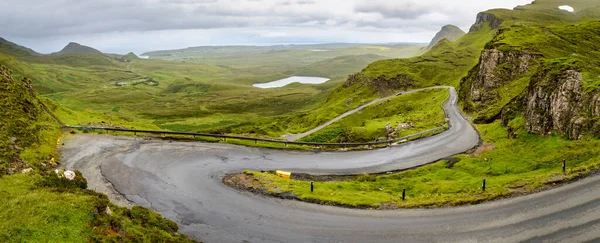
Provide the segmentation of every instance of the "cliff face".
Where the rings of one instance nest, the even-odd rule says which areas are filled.
[[[582,83],[583,77],[582,73],[573,68],[563,68],[538,62],[541,56],[521,51],[502,51],[494,49],[485,49],[482,54],[479,63],[461,82],[460,98],[464,105],[464,111],[478,114],[475,118],[475,123],[489,122],[501,118],[504,125],[508,125],[511,120],[520,115],[524,117],[526,130],[531,133],[542,134],[547,134],[553,131],[572,139],[579,139],[584,135],[600,136],[600,91],[592,92],[585,92]]]
[[[522,90],[512,90],[508,93],[503,90],[503,86],[521,78],[531,70],[531,68],[537,66],[538,55],[520,51],[511,51],[505,52],[494,49],[487,49],[482,52],[479,62],[476,67],[469,72],[468,76],[461,80],[460,98],[464,103],[464,109],[469,112],[476,112],[491,108],[490,105],[496,105],[504,100],[505,104],[511,99],[510,94],[513,93],[520,94]],[[487,111],[493,113],[480,118],[484,120],[493,118],[499,113],[502,106],[496,106],[496,110]],[[514,88],[519,89],[519,87]]]
[[[480,12],[477,16],[475,24],[471,27],[469,32],[474,32],[479,30],[482,24],[486,23],[490,23],[489,24],[492,29],[498,29],[503,22],[503,20],[499,18],[498,18],[493,14],[484,12]]]
[[[572,139],[578,139],[587,133],[597,136],[600,135],[598,129],[597,119],[600,114],[600,92],[584,93],[582,87],[582,81],[583,77],[581,73],[575,70],[568,69],[557,73],[547,70],[542,70],[532,78],[532,83],[525,93],[521,100],[522,114],[525,117],[527,130],[533,133],[545,134],[551,131],[556,131]]]

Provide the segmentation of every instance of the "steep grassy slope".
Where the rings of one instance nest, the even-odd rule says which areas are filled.
[[[43,110],[41,101],[35,95],[29,79],[23,79],[22,81],[16,80],[12,77],[12,72],[3,66],[0,65],[0,109],[0,175],[8,173],[12,174],[21,169],[29,167],[35,163],[39,166],[40,163],[49,161],[52,157],[56,157],[56,151],[51,144],[55,142],[60,133],[59,128],[55,121],[47,114]]]
[[[420,56],[407,59],[395,59],[378,61],[371,64],[360,73],[348,81],[352,87],[356,83],[372,83],[373,86],[377,87],[385,83],[389,83],[389,87],[400,89],[406,89],[444,84],[445,85],[458,86],[460,79],[466,75],[468,71],[477,63],[478,55],[485,45],[488,42],[493,38],[495,31],[490,27],[488,23],[481,23],[482,27],[477,31],[471,32],[455,42],[446,41],[442,40],[426,53]]]
[[[43,102],[32,89],[31,82],[28,78],[21,81],[14,79],[10,70],[0,64],[0,208],[0,242],[180,242],[192,242],[177,233],[177,225],[146,209],[138,207],[131,209],[122,208],[112,205],[105,196],[85,189],[87,185],[81,174],[77,172],[77,179],[73,181],[58,177],[52,171],[54,165],[50,162],[51,158],[57,158],[57,140],[61,133],[58,124],[45,112]],[[20,170],[33,167],[33,171],[22,174]]]

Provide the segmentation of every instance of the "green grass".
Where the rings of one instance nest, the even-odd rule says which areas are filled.
[[[600,140],[587,138],[577,141],[570,141],[557,136],[543,137],[523,132],[524,121],[517,118],[512,124],[517,131],[522,131],[516,139],[508,139],[507,129],[498,123],[477,126],[486,143],[496,147],[492,150],[486,151],[478,155],[460,155],[455,157],[453,162],[443,161],[416,169],[394,174],[378,176],[366,175],[357,177],[350,181],[316,182],[314,194],[310,192],[310,182],[283,179],[269,173],[250,172],[258,181],[256,185],[272,193],[292,192],[302,199],[313,199],[345,205],[376,208],[387,206],[412,208],[417,207],[433,207],[470,204],[520,193],[530,193],[557,182],[562,182],[596,170],[600,168],[600,152],[596,149],[600,144]],[[562,159],[567,159],[568,167],[567,174],[563,175],[561,169]],[[481,192],[481,182],[484,177],[487,181],[487,188],[485,192]],[[407,189],[407,201],[400,200],[403,187]]]
[[[0,81],[2,89],[0,93],[0,124],[0,208],[0,242],[180,242],[191,242],[186,238],[177,234],[177,225],[146,209],[140,208],[127,209],[113,206],[104,195],[85,190],[87,183],[77,171],[78,179],[73,182],[58,178],[53,172],[49,160],[54,157],[59,161],[57,149],[57,139],[62,134],[58,124],[43,109],[43,104],[47,102],[49,109],[68,112],[55,103],[41,98],[27,87],[31,85],[31,80],[17,80],[12,77],[12,72],[4,66],[0,66]],[[112,215],[103,213],[107,206],[114,210]],[[23,168],[32,168],[33,172],[21,174]]]
[[[507,55],[516,53],[518,57],[524,53],[535,55],[536,59],[529,62],[528,72],[517,76],[514,72],[520,64],[510,60],[500,64],[494,71],[494,77],[488,77],[487,82],[493,81],[498,85],[485,90],[486,94],[494,96],[483,101],[472,101],[470,95],[470,86],[477,81],[481,83],[479,69],[475,69],[465,79],[461,86],[461,102],[465,109],[474,116],[476,122],[489,122],[501,112],[504,107],[517,97],[522,96],[529,86],[534,85],[546,87],[551,87],[553,81],[544,83],[543,78],[569,70],[576,70],[583,74],[582,86],[584,94],[597,92],[600,87],[600,62],[597,57],[600,53],[600,23],[596,20],[573,20],[566,23],[552,23],[545,25],[515,25],[519,21],[514,20],[505,24],[491,42],[487,44],[487,49],[496,49]]]
[[[170,61],[133,59],[130,63],[95,54],[76,54],[57,56],[40,56],[0,54],[0,62],[15,70],[15,76],[32,78],[35,89],[47,98],[60,104],[62,108],[56,111],[57,115],[69,125],[85,125],[103,122],[125,127],[146,128],[209,133],[247,134],[255,136],[276,138],[284,134],[304,131],[361,104],[355,101],[347,104],[343,102],[328,103],[328,97],[345,79],[347,75],[357,71],[372,61],[392,57],[408,56],[419,52],[421,47],[397,45],[381,46],[365,46],[328,45],[320,47],[328,51],[318,52],[309,50],[305,47],[272,47],[242,48],[230,47],[212,50],[208,53],[190,51],[184,58]],[[333,80],[321,85],[306,85],[292,84],[283,88],[266,90],[252,87],[253,83],[271,81],[293,75],[315,75],[328,77]],[[120,82],[127,82],[125,86],[114,86]]]
[[[79,194],[54,192],[50,189],[38,189],[32,182],[40,177],[36,175],[17,175],[13,176],[0,178],[0,207],[4,210],[0,210],[0,241],[5,242],[85,242],[92,236],[92,229],[89,225],[93,219],[92,213],[93,209],[92,203],[94,197]]]
[[[478,62],[479,55],[485,44],[493,38],[495,31],[490,29],[489,25],[485,24],[479,31],[471,32],[454,42],[442,41],[437,44],[430,50],[426,53],[420,56],[406,59],[395,59],[378,61],[371,64],[361,72],[370,80],[380,79],[389,80],[394,79],[400,75],[405,75],[409,77],[411,81],[404,85],[406,90],[407,88],[426,87],[437,85],[443,85],[458,86],[460,79],[465,76],[470,69]]]
[[[0,241],[5,242],[144,242],[193,242],[176,233],[178,228],[176,224],[163,218],[159,215],[141,207],[135,207],[131,209],[122,208],[111,204],[105,196],[94,192],[75,188],[50,187],[40,186],[47,176],[43,176],[34,173],[0,177],[0,205],[3,209],[0,213]],[[107,206],[112,210],[112,216],[104,212]]]
[[[407,129],[403,129],[397,133],[396,138],[402,137],[432,129],[445,124],[445,116],[441,105],[448,97],[447,90],[428,90],[402,95],[369,107],[359,112],[345,118],[329,126],[322,130],[301,140],[311,142],[372,142],[380,138],[387,138],[386,127],[388,123],[394,128],[403,123],[413,123],[414,127]]]

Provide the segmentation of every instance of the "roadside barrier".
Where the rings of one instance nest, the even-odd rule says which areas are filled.
[[[283,178],[288,179],[292,178],[291,177],[292,172],[291,174],[291,172],[279,171],[280,170],[276,171],[276,175]]]
[[[434,135],[442,132],[448,130],[448,127],[442,126],[416,134],[404,137],[386,141],[359,143],[326,143],[304,142],[293,142],[289,141],[249,137],[215,134],[196,133],[188,132],[163,131],[159,130],[142,130],[118,128],[89,127],[85,126],[64,126],[64,128],[73,129],[84,131],[104,131],[129,132],[135,135],[139,133],[154,134],[160,135],[164,137],[167,135],[178,135],[198,137],[206,137],[222,139],[225,141],[228,139],[235,139],[249,141],[254,141],[256,145],[258,142],[279,143],[277,144],[307,146],[319,147],[323,146],[328,147],[344,147],[342,148],[351,147],[369,146],[383,145],[390,146],[394,144],[399,144],[404,143],[430,135]]]

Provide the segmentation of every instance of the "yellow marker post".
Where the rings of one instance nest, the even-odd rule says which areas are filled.
[[[288,179],[292,178],[291,177],[292,172],[291,174],[291,172],[279,171],[280,170],[276,171],[276,175],[283,178]]]
[[[60,145],[61,141],[60,137],[59,139],[58,137],[57,144],[58,145]]]

